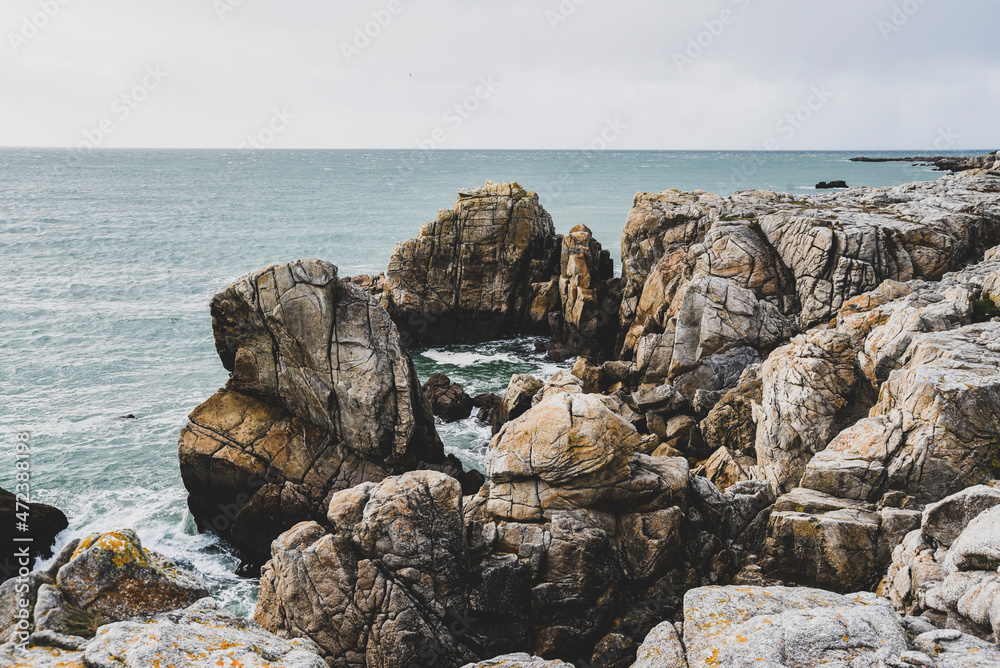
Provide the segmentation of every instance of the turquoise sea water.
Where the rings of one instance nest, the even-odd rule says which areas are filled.
[[[238,560],[212,536],[198,535],[187,511],[176,458],[177,435],[190,411],[225,383],[227,375],[215,353],[207,302],[213,294],[244,273],[271,264],[309,256],[333,261],[345,275],[383,271],[395,242],[415,236],[420,224],[433,219],[438,209],[452,206],[458,189],[492,181],[515,180],[539,194],[560,233],[583,221],[618,259],[622,227],[637,190],[703,189],[727,195],[737,189],[766,188],[807,194],[816,182],[843,178],[851,185],[883,186],[936,178],[939,174],[903,163],[865,164],[846,161],[856,153],[269,151],[97,151],[0,149],[0,248],[4,277],[0,303],[0,487],[14,488],[14,432],[31,432],[33,497],[64,509],[72,524],[60,541],[102,530],[134,527],[147,546],[200,570],[209,580],[215,595],[239,613],[252,611],[257,582],[233,576]],[[512,373],[532,372],[546,377],[558,368],[533,352],[532,340],[413,351],[421,380],[440,370],[466,385],[470,394],[502,391]],[[472,466],[480,466],[489,432],[470,420],[440,428],[448,448]]]

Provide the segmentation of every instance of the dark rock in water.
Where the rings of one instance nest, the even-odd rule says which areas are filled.
[[[217,351],[231,375],[226,387],[196,409],[179,438],[179,456],[183,481],[189,492],[189,506],[200,528],[214,532],[231,541],[249,562],[261,564],[269,557],[271,540],[298,522],[325,517],[328,498],[335,491],[420,467],[444,462],[443,449],[410,359],[401,346],[396,326],[374,298],[356,285],[338,280],[336,266],[317,260],[302,260],[250,273],[213,298],[212,311]]]
[[[125,415],[119,416],[118,419],[125,420],[137,419],[135,415],[133,414],[127,414]]]
[[[20,565],[14,556],[16,552],[27,546],[32,563],[37,557],[49,557],[57,535],[68,527],[68,520],[62,511],[49,505],[34,503],[23,504],[19,507],[16,495],[0,488],[0,546],[4,550],[0,557],[0,581],[16,575]],[[31,542],[14,542],[14,538],[32,538]],[[20,531],[19,526],[23,521],[27,531]]]
[[[845,181],[841,180],[835,180],[837,181],[824,182],[820,182],[815,185],[816,189],[828,189],[845,188],[849,188]]]
[[[851,159],[852,162],[880,163],[887,162],[906,162],[911,163],[915,166],[933,166],[935,170],[955,173],[975,169],[991,169],[995,171],[1000,169],[1000,150],[985,156],[916,156],[893,158],[856,157]]]
[[[502,184],[487,182],[483,187],[461,191],[453,209],[441,211],[437,220],[422,227],[417,238],[398,243],[388,265],[382,302],[397,324],[406,345],[434,345],[482,341],[525,333],[531,329],[529,316],[535,284],[548,281],[558,272],[559,248],[551,217],[539,203],[538,196],[515,183]]]
[[[570,346],[563,342],[555,339],[551,339],[548,345],[547,352],[547,357],[556,362],[564,362],[578,355]]]
[[[470,417],[474,406],[473,401],[465,392],[461,385],[454,383],[444,374],[435,374],[429,378],[422,388],[422,393],[424,397],[430,404],[433,414],[440,417],[446,422],[455,422]]]
[[[497,432],[504,421],[503,414],[503,399],[497,395],[491,393],[479,395],[473,398],[473,406],[479,409],[477,413],[477,418],[479,421],[489,425],[493,428],[493,433]]]

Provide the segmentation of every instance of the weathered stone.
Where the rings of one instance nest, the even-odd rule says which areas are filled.
[[[614,269],[610,256],[593,237],[589,228],[582,224],[574,227],[562,240],[559,290],[561,301],[562,324],[559,339],[572,352],[600,361],[612,355],[618,331],[618,311],[620,302],[611,286]]]
[[[518,418],[531,407],[533,398],[545,386],[542,381],[528,374],[515,374],[510,380],[503,398],[504,422]]]
[[[70,561],[58,571],[56,583],[61,593],[71,604],[111,620],[120,620],[143,614],[153,614],[185,607],[208,595],[207,586],[201,577],[181,569],[177,565],[161,556],[143,548],[137,536],[130,529],[116,532],[93,535],[81,541]]]
[[[559,371],[545,382],[537,393],[532,398],[532,407],[537,406],[545,400],[554,396],[564,394],[579,394],[584,392],[584,381],[579,378],[568,371]]]
[[[471,416],[473,407],[473,400],[465,392],[461,385],[454,383],[444,374],[435,374],[429,378],[422,388],[422,394],[430,405],[434,415],[440,417],[446,422],[454,422],[465,419]]]
[[[119,622],[101,627],[84,652],[85,663],[90,668],[146,668],[153,666],[199,667],[220,665],[253,668],[323,668],[327,665],[319,655],[318,648],[312,641],[302,638],[284,640],[269,633],[253,622],[221,610],[209,599],[185,610],[157,615],[148,619]]]
[[[50,557],[56,536],[68,526],[68,521],[64,513],[55,507],[38,503],[22,503],[20,507],[16,506],[19,500],[14,494],[0,488],[0,549],[4,549],[0,557],[0,580],[15,575],[19,568],[18,559],[13,556],[27,546],[32,563],[37,557]],[[16,516],[26,512],[30,518],[27,531],[15,531],[18,521]],[[32,539],[29,543],[22,542],[14,543],[14,537]],[[18,445],[13,444],[10,451],[16,454]]]
[[[743,373],[736,387],[726,393],[722,398],[709,412],[707,416],[700,424],[701,432],[707,449],[714,452],[724,447],[743,454],[756,456],[754,448],[757,426],[753,419],[752,407],[755,402],[759,404],[762,400],[762,384],[759,365],[750,365]]]
[[[648,634],[638,650],[636,663],[632,664],[632,668],[688,668],[685,652],[684,648],[673,624],[669,622],[663,622],[657,626]]]
[[[960,571],[996,571],[1000,563],[1000,508],[993,507],[983,512],[973,519],[951,545],[947,561]]]
[[[853,352],[846,337],[836,332],[813,330],[774,352],[761,367],[762,401],[753,411],[757,426],[755,447],[757,460],[762,477],[774,483],[778,489],[784,491],[798,485],[807,464],[814,454],[824,449],[842,426],[839,422],[848,403],[855,380]]]
[[[826,665],[889,665],[909,649],[907,634],[899,617],[885,601],[867,593],[846,596],[816,589],[773,587],[704,587],[688,591],[684,598],[684,638],[689,666],[738,666],[758,664],[762,659],[768,661],[759,665],[799,667]]]
[[[970,522],[982,513],[1000,504],[1000,490],[995,487],[983,485],[977,485],[965,489],[926,507],[923,512],[922,521],[922,530],[925,536],[933,540],[937,544],[949,548],[956,538],[963,532]]]
[[[534,283],[547,281],[558,272],[555,266],[559,253],[551,217],[539,203],[538,196],[515,183],[502,184],[487,182],[483,187],[461,191],[453,209],[440,211],[437,220],[422,227],[417,238],[397,244],[386,272],[384,304],[395,320],[408,345],[433,345],[487,340],[520,333],[526,328],[532,301]]]
[[[319,645],[324,657],[340,666],[402,668],[435,651],[442,665],[459,666],[477,657],[446,629],[454,619],[465,619],[468,585],[468,555],[463,528],[461,488],[453,478],[436,472],[417,471],[384,480],[376,486],[339,492],[331,501],[331,513],[336,517],[334,533],[327,533],[318,523],[301,523],[281,536],[272,546],[272,559],[263,569],[259,601],[253,618],[267,629],[283,637],[307,636]]]
[[[182,476],[190,495],[188,503],[201,529],[209,529],[231,540],[251,563],[265,561],[270,541],[296,522],[323,517],[330,492],[419,466],[444,464],[443,447],[434,429],[431,411],[422,397],[413,364],[401,346],[395,325],[373,298],[354,285],[337,280],[337,267],[319,260],[302,260],[248,274],[211,300],[217,350],[224,364],[232,373],[226,388],[195,409],[178,442]]]
[[[718,449],[704,464],[703,475],[710,480],[721,490],[725,490],[736,483],[753,479],[752,472],[755,462],[752,458],[737,454],[727,448],[723,447]]]
[[[808,585],[843,592],[874,588],[881,574],[878,561],[881,518],[872,506],[856,501],[841,499],[802,489],[797,489],[779,498],[770,517],[762,567],[767,575],[783,581]]]
[[[471,663],[461,668],[572,668],[572,666],[561,661],[555,660],[547,660],[524,653],[516,653],[496,657],[492,659],[476,663]]]

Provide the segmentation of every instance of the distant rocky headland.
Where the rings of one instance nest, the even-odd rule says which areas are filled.
[[[638,193],[623,228],[620,277],[608,253],[583,224],[559,236],[538,195],[513,182],[462,190],[453,206],[395,248],[384,275],[344,277],[330,261],[306,259],[253,271],[213,297],[210,308],[219,360],[230,373],[228,384],[195,409],[179,437],[179,463],[194,519],[238,548],[261,589],[252,622],[219,611],[200,577],[143,548],[129,530],[91,537],[62,551],[51,568],[6,581],[0,592],[0,657],[15,666],[319,666],[350,668],[589,666],[595,668],[739,666],[1000,666],[1000,240],[1000,154],[992,162],[932,181],[800,196],[764,191]],[[503,396],[470,397],[444,376],[418,380],[408,348],[527,335],[547,337],[550,357],[576,362],[551,378],[514,375]],[[494,428],[482,473],[443,453],[434,419],[462,419],[478,407],[478,418]]]
[[[938,171],[947,171],[953,173],[974,169],[991,168],[996,162],[1000,161],[1000,151],[983,156],[926,156],[889,158],[881,157],[856,157],[851,159],[852,162],[867,162],[871,163],[890,162],[906,162],[911,163],[915,166],[931,166]]]

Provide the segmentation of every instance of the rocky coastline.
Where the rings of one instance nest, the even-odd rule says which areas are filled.
[[[802,197],[766,191],[638,193],[623,230],[620,278],[607,251],[582,224],[559,236],[539,196],[512,182],[468,189],[411,240],[398,243],[384,275],[343,277],[330,262],[307,259],[251,272],[212,298],[215,345],[230,381],[191,413],[177,444],[181,472],[198,528],[220,534],[245,556],[244,574],[261,579],[252,622],[220,611],[199,576],[145,549],[129,530],[89,537],[62,550],[49,569],[21,574],[0,587],[0,666],[325,666],[345,668],[576,666],[619,668],[730,666],[1000,666],[1000,210],[1000,155],[994,161],[935,180],[879,189],[860,187]],[[418,380],[408,348],[525,335],[547,336],[549,356],[576,363],[550,378],[514,375],[503,396],[470,397],[444,375]],[[482,472],[469,471],[445,453],[434,422],[465,419],[474,411],[494,429]]]
[[[947,171],[954,174],[963,171],[973,169],[996,169],[995,165],[1000,159],[1000,152],[995,152],[984,156],[923,156],[892,158],[881,158],[861,156],[852,158],[852,162],[880,163],[885,162],[907,162],[915,166],[930,166],[939,171]]]

